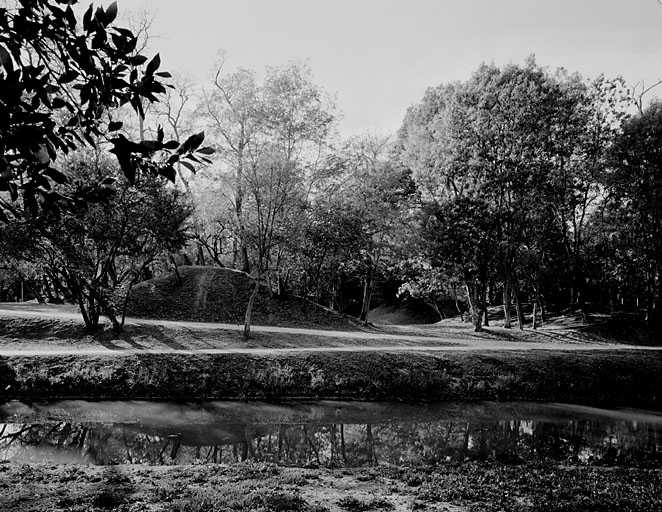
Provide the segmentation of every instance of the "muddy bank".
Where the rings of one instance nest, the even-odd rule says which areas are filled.
[[[660,470],[643,468],[566,466],[544,464],[511,466],[494,462],[475,463],[471,462],[420,468],[310,469],[286,468],[268,464],[253,464],[159,467],[121,466],[100,467],[72,465],[0,465],[0,509],[21,512],[118,510],[123,511],[279,511],[283,512],[404,511],[418,510],[441,511],[509,511],[530,512],[631,511],[652,512],[662,510],[662,474]]]
[[[662,410],[662,354],[642,351],[594,352],[513,351],[466,353],[441,352],[429,353],[327,353],[262,355],[248,354],[193,355],[187,354],[135,354],[119,356],[73,355],[15,356],[0,358],[0,399],[42,400],[59,398],[193,400],[228,399],[251,399],[274,400],[285,398],[428,401],[454,400],[545,401],[611,406],[623,406]]]

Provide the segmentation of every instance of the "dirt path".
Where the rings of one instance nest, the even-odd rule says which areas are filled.
[[[266,326],[253,326],[255,333],[290,334],[299,338],[308,337],[317,339],[315,346],[248,346],[238,345],[210,348],[180,345],[138,346],[123,346],[119,351],[115,345],[83,344],[74,345],[29,343],[22,346],[11,344],[0,346],[0,355],[14,356],[82,354],[97,355],[123,355],[143,353],[220,354],[248,353],[252,354],[342,352],[439,352],[548,350],[577,351],[634,350],[661,351],[662,347],[645,347],[619,344],[588,342],[580,338],[575,331],[552,328],[516,333],[498,328],[491,328],[483,333],[473,333],[461,324],[448,324],[440,326],[390,328],[398,334],[375,331],[341,331],[288,327]],[[0,303],[0,318],[53,319],[80,322],[80,314],[70,306],[41,305],[29,303]],[[195,332],[203,332],[208,336],[214,336],[214,331],[239,332],[244,327],[234,324],[173,321],[127,318],[127,326],[155,326],[174,330],[191,331],[191,338],[195,337]]]

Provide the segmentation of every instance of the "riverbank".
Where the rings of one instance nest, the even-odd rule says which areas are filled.
[[[106,328],[87,334],[76,312],[65,306],[19,304],[0,311],[0,400],[43,400],[84,398],[92,400],[127,400],[138,399],[192,401],[227,399],[236,400],[326,399],[380,401],[547,401],[662,410],[662,348],[609,344],[577,329],[549,326],[538,331],[521,331],[496,328],[476,334],[466,324],[456,323],[394,330],[390,332],[322,330],[259,326],[250,340],[243,340],[239,325],[135,320],[119,335]]]
[[[224,399],[238,400],[323,399],[381,401],[457,401],[476,400],[562,402],[601,406],[622,406],[662,410],[662,354],[658,351],[620,350],[585,351],[531,350],[452,352],[441,349],[433,351],[355,352],[181,354],[177,353],[133,353],[125,355],[30,355],[0,356],[0,400],[41,400],[67,398],[106,399],[142,399],[188,401]]]
[[[338,469],[313,469],[285,468],[269,464],[243,463],[231,465],[145,466],[18,465],[0,464],[0,509],[16,512],[97,511],[101,510],[191,512],[216,511],[340,512],[425,510],[434,511],[509,511],[532,512],[627,511],[650,512],[662,510],[662,470],[641,468],[569,466],[548,463],[509,465],[492,462],[446,463],[437,467]]]

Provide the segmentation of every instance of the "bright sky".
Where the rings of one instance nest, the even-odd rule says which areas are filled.
[[[656,0],[270,0],[118,0],[120,12],[150,10],[155,16],[152,33],[159,37],[152,44],[161,54],[165,69],[185,75],[200,83],[208,77],[218,51],[223,48],[227,54],[227,66],[261,70],[267,65],[279,65],[293,60],[307,62],[312,68],[316,82],[335,95],[343,117],[339,127],[343,135],[367,132],[385,134],[397,131],[407,107],[420,99],[427,87],[447,81],[466,78],[482,62],[521,63],[528,54],[534,53],[540,65],[565,68],[590,76],[603,72],[610,76],[622,75],[631,84],[644,80],[648,83],[662,77],[662,5]]]

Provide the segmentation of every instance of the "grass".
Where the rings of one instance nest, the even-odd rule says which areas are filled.
[[[527,512],[633,511],[652,512],[662,509],[662,471],[623,467],[570,467],[543,463],[512,466],[502,464],[465,462],[432,467],[346,469],[342,470],[283,468],[267,464],[252,464],[160,467],[118,466],[107,468],[91,466],[0,465],[0,509],[18,512],[97,512],[107,510],[128,511],[213,512],[350,512],[424,510],[512,511]],[[408,484],[414,478],[421,482],[416,487]]]
[[[204,328],[194,329],[182,327],[172,328],[154,325],[127,325],[122,333],[117,334],[107,325],[95,333],[86,332],[83,324],[75,321],[50,319],[0,317],[0,348],[15,350],[29,350],[66,348],[124,350],[152,350],[156,349],[171,350],[191,350],[249,348],[278,348],[361,345],[375,341],[356,338],[337,338],[313,335],[253,332],[250,340],[245,340],[240,330],[218,329],[209,330]]]

